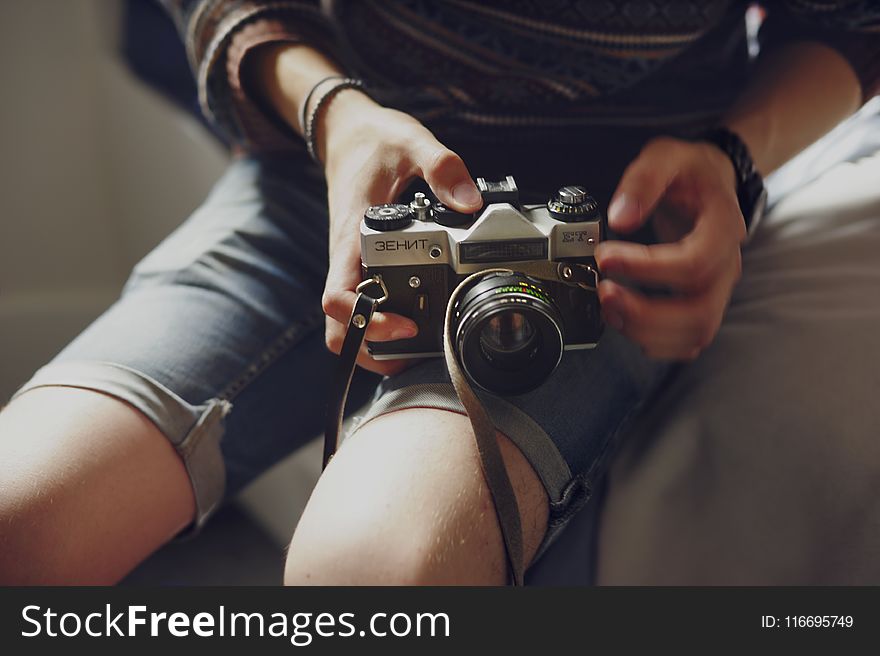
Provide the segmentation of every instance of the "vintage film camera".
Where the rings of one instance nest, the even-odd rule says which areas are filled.
[[[419,193],[410,204],[391,204],[369,207],[361,225],[361,248],[364,280],[380,275],[389,295],[381,310],[413,318],[420,330],[413,339],[368,343],[371,355],[376,359],[437,357],[443,355],[443,327],[448,300],[457,286],[469,275],[486,270],[461,291],[453,316],[453,347],[466,375],[482,389],[501,395],[521,394],[536,388],[554,371],[566,349],[593,348],[603,331],[596,288],[597,278],[594,250],[603,237],[603,222],[596,201],[580,186],[564,186],[544,205],[521,205],[515,181],[511,175],[499,182],[476,179],[485,204],[474,216],[457,213]]]

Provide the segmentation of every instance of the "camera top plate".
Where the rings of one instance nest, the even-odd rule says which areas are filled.
[[[478,177],[477,184],[486,202],[482,210],[474,216],[449,212],[437,213],[434,208],[441,207],[437,202],[431,205],[430,219],[413,221],[412,208],[405,205],[370,208],[361,226],[361,249],[363,264],[368,267],[438,265],[447,265],[462,274],[478,270],[490,262],[501,264],[499,257],[512,257],[504,262],[513,265],[520,260],[580,260],[593,257],[595,249],[602,237],[602,221],[595,202],[582,187],[564,187],[567,193],[564,211],[553,211],[546,205],[520,205],[518,191],[513,176],[508,176],[505,180],[493,183]],[[401,221],[400,229],[385,229],[387,224],[374,222],[369,215],[379,208],[394,222]],[[399,208],[405,217],[391,211],[391,207]]]

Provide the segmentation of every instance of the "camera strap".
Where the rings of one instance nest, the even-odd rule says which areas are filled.
[[[482,270],[467,277],[455,288],[447,304],[443,334],[444,357],[452,383],[472,425],[480,459],[480,465],[493,501],[502,535],[511,577],[515,585],[522,585],[525,567],[521,516],[513,487],[507,472],[497,439],[497,429],[463,372],[452,347],[452,324],[459,295],[477,278],[491,272],[507,272],[511,270],[499,268]],[[330,400],[326,417],[323,462],[325,468],[338,448],[342,427],[345,406],[358,355],[374,312],[388,297],[388,291],[381,276],[375,276],[362,282],[357,288],[357,296],[348,324],[331,389]],[[594,269],[585,265],[550,262],[519,263],[516,270],[538,278],[555,281],[594,290],[598,282],[598,275]],[[367,294],[368,290],[379,290],[379,295]]]
[[[445,361],[452,383],[472,425],[480,459],[480,464],[494,504],[505,547],[509,569],[514,585],[522,586],[525,568],[521,515],[514,490],[506,469],[498,442],[496,427],[462,371],[452,346],[452,323],[458,298],[473,280],[495,270],[485,270],[470,275],[457,286],[451,295],[446,310],[443,334],[443,348]]]
[[[482,270],[467,277],[455,288],[447,304],[443,334],[443,352],[450,378],[471,423],[480,458],[481,467],[494,504],[505,547],[509,569],[514,585],[522,586],[526,566],[523,540],[521,514],[512,484],[508,475],[497,439],[497,430],[488,413],[463,372],[452,346],[452,326],[459,298],[473,281],[489,273],[510,273],[510,269],[498,268]],[[595,269],[586,265],[543,261],[541,262],[517,263],[517,271],[541,279],[562,282],[569,285],[595,290],[598,284],[598,275]]]
[[[348,322],[344,339],[337,363],[337,369],[331,383],[329,402],[325,422],[325,433],[322,466],[323,471],[338,448],[344,417],[344,411],[358,355],[371,319],[378,306],[388,298],[388,291],[381,277],[376,276],[360,283],[356,289],[357,295],[353,310]],[[375,286],[380,292],[379,296],[368,295],[367,290]]]

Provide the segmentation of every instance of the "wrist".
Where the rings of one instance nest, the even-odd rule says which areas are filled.
[[[756,169],[761,175],[765,175],[771,168],[766,164],[769,159],[768,153],[774,150],[774,136],[776,129],[771,115],[759,112],[754,112],[731,118],[723,123],[722,128],[728,130],[738,136],[747,148]]]
[[[243,62],[243,67],[249,86],[261,101],[278,115],[299,135],[303,135],[304,127],[301,122],[300,109],[310,90],[321,80],[333,75],[343,75],[341,67],[315,48],[302,43],[280,42],[265,44],[254,49]]]
[[[699,138],[700,141],[715,148],[722,158],[727,160],[729,167],[725,167],[727,174],[733,172],[732,183],[748,234],[752,233],[763,215],[766,202],[766,192],[763,179],[756,166],[748,146],[739,134],[725,126],[704,132]]]
[[[731,158],[728,153],[717,144],[711,141],[702,141],[701,144],[707,148],[714,168],[718,171],[726,186],[736,194],[738,184],[737,172]]]
[[[314,117],[311,129],[313,142],[314,154],[317,160],[326,164],[329,156],[337,150],[337,145],[345,143],[348,135],[358,134],[359,128],[374,111],[383,108],[359,88],[345,88],[336,92],[319,114]],[[310,105],[314,107],[319,98],[310,101]],[[308,116],[311,108],[306,107],[304,113]]]

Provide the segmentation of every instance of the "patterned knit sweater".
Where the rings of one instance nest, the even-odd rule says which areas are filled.
[[[309,42],[338,60],[350,74],[363,78],[379,102],[412,113],[445,139],[569,143],[601,133],[630,132],[685,134],[715,122],[739,95],[755,61],[749,54],[745,16],[751,2],[729,0],[515,0],[492,2],[462,0],[161,0],[174,18],[183,37],[197,80],[203,111],[243,147],[260,150],[301,148],[300,140],[269,111],[257,105],[241,75],[243,60],[254,47],[279,40]],[[861,81],[864,99],[880,92],[880,0],[771,0],[761,3],[766,17],[757,36],[762,55],[795,40],[816,40],[838,50],[851,64]]]

